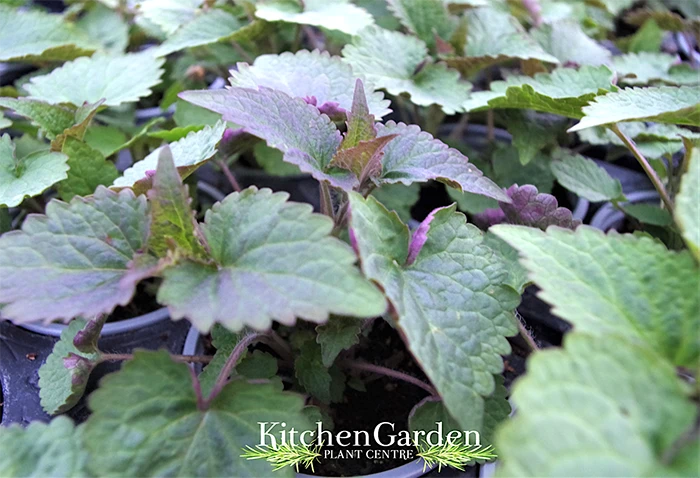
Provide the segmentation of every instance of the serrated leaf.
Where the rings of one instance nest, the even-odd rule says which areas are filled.
[[[251,477],[272,475],[271,465],[263,460],[246,460],[240,457],[244,447],[260,444],[260,422],[284,422],[298,430],[310,429],[311,425],[302,411],[304,404],[302,397],[281,390],[281,385],[273,383],[252,384],[242,380],[231,381],[205,409],[199,408],[187,364],[174,363],[166,351],[152,352],[136,350],[134,359],[125,363],[121,371],[104,378],[100,388],[90,396],[90,406],[93,412],[85,426],[85,444],[91,453],[90,468],[101,476],[229,476]],[[292,476],[292,468],[288,467],[275,473]]]
[[[252,186],[240,193],[233,193],[209,211],[201,228],[209,246],[214,265],[186,260],[164,271],[164,281],[158,293],[158,302],[168,305],[173,319],[187,317],[199,330],[208,331],[217,322],[236,332],[246,325],[261,331],[270,327],[272,320],[291,326],[298,317],[317,323],[325,322],[330,313],[362,317],[380,316],[386,308],[385,299],[374,286],[363,279],[354,267],[355,257],[348,246],[329,235],[333,226],[332,221],[325,216],[313,214],[309,205],[287,202],[287,193],[273,193],[268,189],[258,190]]]
[[[435,36],[445,40],[450,38],[455,28],[455,21],[449,14],[446,4],[441,0],[388,0],[389,8],[393,13],[407,29],[427,44],[429,48],[434,48],[435,44]]]
[[[75,116],[74,112],[64,107],[56,105],[51,105],[42,101],[25,98],[12,98],[4,97],[0,99],[0,106],[12,109],[18,114],[31,119],[34,123],[45,131],[49,139],[53,139],[58,135],[62,134],[64,130],[74,125],[75,121]]]
[[[208,45],[221,42],[242,40],[257,35],[263,27],[260,22],[245,24],[240,21],[233,15],[221,9],[212,8],[198,15],[190,21],[182,25],[161,44],[155,48],[155,56],[165,56],[184,49]]]
[[[68,156],[67,164],[70,168],[67,177],[56,186],[62,200],[69,201],[75,196],[88,196],[94,193],[98,186],[109,186],[119,175],[115,165],[104,157],[101,153],[82,142],[72,137],[67,137],[63,145],[62,152]]]
[[[99,108],[102,104],[101,100],[95,103],[85,103],[76,109],[73,122],[74,124],[67,128],[51,142],[51,151],[62,151],[67,138],[73,138],[83,142],[86,132]]]
[[[128,45],[129,39],[129,26],[120,13],[116,11],[99,4],[96,4],[84,15],[80,19],[76,26],[83,31],[92,40],[98,42],[106,50],[120,53],[124,51]]]
[[[694,146],[689,153],[687,170],[684,174],[681,181],[680,191],[676,198],[675,216],[683,235],[685,241],[688,247],[697,259],[700,260],[700,189],[698,182],[700,175],[700,149]]]
[[[322,356],[322,362],[325,367],[330,367],[334,362],[341,351],[348,349],[359,342],[359,334],[361,331],[362,321],[351,317],[332,317],[327,323],[316,328],[318,335],[315,341],[321,346]]]
[[[626,121],[652,121],[684,125],[700,126],[700,89],[688,86],[674,87],[661,86],[663,87],[629,88],[597,97],[583,109],[584,116],[579,123],[568,130],[570,133],[594,126],[611,124]]]
[[[90,317],[110,312],[118,305],[125,305],[131,300],[137,282],[146,275],[153,264],[140,255],[145,249],[148,230],[147,202],[144,197],[135,197],[131,191],[124,191],[118,194],[100,186],[92,197],[86,198],[76,197],[69,203],[53,200],[46,206],[46,215],[29,216],[20,230],[0,236],[0,302],[3,306],[3,316],[11,317],[18,323],[42,320],[68,319],[79,316]]]
[[[608,64],[612,57],[610,51],[588,36],[582,29],[579,23],[570,19],[546,24],[531,32],[532,35],[545,51],[558,59],[561,64],[568,65],[591,65],[596,66]]]
[[[14,144],[11,140],[9,135],[5,134],[0,139],[0,206],[14,207],[19,205],[26,197],[32,197],[41,193],[46,189],[67,177],[68,166],[67,164],[68,158],[65,154],[46,151],[37,152],[18,160],[16,156]]]
[[[65,21],[61,15],[49,14],[34,10],[27,11],[0,5],[0,61],[44,62],[49,61],[65,61],[94,52],[96,48],[91,43],[88,37],[72,24]]]
[[[203,2],[203,0],[140,0],[137,5],[138,7],[138,13],[162,29],[165,34],[171,35],[182,25],[192,20],[198,14],[198,8]]]
[[[249,355],[243,358],[236,368],[237,373],[250,380],[270,379],[276,375],[278,370],[277,359],[269,354],[256,349],[255,351]]]
[[[384,125],[377,124],[378,137],[398,135],[384,147],[383,168],[382,175],[375,181],[379,184],[402,183],[406,185],[416,182],[424,182],[430,180],[437,180],[462,190],[483,195],[508,202],[508,198],[501,189],[473,165],[469,163],[466,156],[423,131],[417,126],[390,121]]]
[[[164,257],[169,250],[176,250],[190,257],[205,257],[205,252],[197,236],[197,223],[190,205],[191,199],[186,188],[183,184],[174,162],[169,147],[166,146],[160,150],[156,172],[153,178],[153,187],[147,194],[150,203],[151,229],[148,243],[149,249],[159,257]]]
[[[539,73],[532,77],[521,76],[511,77],[504,81],[495,81],[490,84],[491,91],[473,93],[471,97],[463,106],[468,111],[478,111],[489,108],[508,108],[527,109],[579,119],[584,116],[582,108],[598,95],[617,88],[613,85],[614,73],[606,66],[595,67],[584,66],[577,70],[569,68],[559,68],[550,73]]]
[[[469,9],[465,14],[467,27],[466,44],[461,55],[455,58],[445,58],[449,65],[468,75],[490,65],[501,63],[510,59],[535,60],[555,64],[561,63],[556,57],[546,52],[524,29],[518,20],[506,12],[487,7]]]
[[[428,56],[427,46],[420,39],[397,32],[393,32],[376,27],[369,27],[353,37],[352,42],[344,47],[342,53],[344,58],[352,67],[354,72],[362,74],[377,87],[385,89],[389,93],[396,96],[406,93],[410,95],[412,103],[423,106],[437,104],[448,114],[462,111],[461,105],[467,100],[471,86],[468,82],[461,81],[458,71],[447,68],[443,63],[432,63]]]
[[[72,408],[84,394],[90,374],[99,361],[100,353],[97,348],[78,350],[73,342],[79,332],[83,330],[88,323],[86,320],[79,318],[74,320],[63,330],[59,341],[55,344],[51,353],[39,370],[39,385],[42,408],[50,415],[62,413]]]
[[[218,324],[211,329],[212,345],[215,347],[216,351],[212,360],[202,371],[199,376],[200,385],[204,397],[208,397],[215,383],[217,378],[235,347],[246,334],[245,330],[238,333],[233,332]]]
[[[418,201],[421,189],[420,184],[415,183],[408,186],[399,183],[397,184],[386,184],[372,191],[371,195],[380,202],[390,211],[396,212],[401,220],[406,223],[412,218],[411,213],[411,209]]]
[[[190,91],[181,93],[180,97],[196,105],[204,107],[223,115],[223,119],[243,126],[246,131],[265,140],[269,146],[276,148],[283,152],[285,161],[299,166],[300,170],[310,174],[320,181],[326,180],[332,185],[346,189],[350,189],[357,184],[357,177],[346,171],[329,169],[330,162],[341,141],[341,136],[335,126],[326,115],[321,115],[317,109],[300,98],[293,98],[284,93],[261,86],[259,90],[236,88],[225,90]]]
[[[322,402],[327,404],[331,402],[331,386],[333,380],[327,366],[323,363],[321,346],[313,340],[309,340],[304,343],[301,348],[298,356],[294,362],[295,375],[302,387],[310,394]]]
[[[532,161],[536,156],[540,152],[548,146],[554,146],[558,145],[558,135],[564,132],[565,125],[561,123],[539,121],[523,112],[506,110],[498,117],[502,117],[506,122],[507,131],[512,135],[512,143],[518,151],[519,159],[521,164],[526,165]]]
[[[515,386],[512,398],[519,413],[498,430],[496,439],[501,465],[497,475],[510,477],[609,476],[677,476],[668,469],[660,471],[662,458],[676,440],[692,426],[698,411],[689,398],[689,388],[677,377],[673,367],[646,348],[619,337],[604,337],[577,332],[566,336],[564,349],[551,349],[537,353],[528,363],[528,372]]]
[[[94,103],[104,98],[105,106],[115,106],[125,103],[138,101],[138,99],[150,95],[152,87],[160,83],[164,60],[155,58],[148,52],[115,56],[101,54],[80,58],[65,64],[46,75],[32,77],[25,87],[31,98],[42,100],[52,104],[69,103],[79,106],[85,102]],[[91,78],[88,83],[84,78]]]
[[[507,243],[491,232],[487,231],[484,236],[484,243],[501,258],[502,262],[508,271],[508,279],[504,282],[522,295],[526,286],[531,282],[528,276],[528,271],[520,264],[518,251],[512,247]]]
[[[410,350],[441,395],[448,410],[462,426],[481,426],[484,419],[484,399],[493,393],[495,385],[493,375],[502,371],[502,354],[507,354],[510,349],[505,337],[517,333],[512,310],[518,305],[519,295],[505,283],[508,273],[501,261],[483,242],[483,235],[474,225],[465,224],[465,216],[454,212],[454,206],[434,211],[421,225],[410,240],[408,228],[373,198],[364,199],[356,193],[350,193],[351,215],[351,228],[365,275],[380,284],[391,301],[398,317],[397,326],[403,334]],[[473,337],[467,342],[458,337]]]
[[[178,171],[183,179],[187,177],[217,152],[216,147],[224,133],[226,126],[225,122],[219,121],[213,127],[207,126],[198,131],[189,133],[186,137],[168,145]],[[131,188],[137,193],[142,193],[151,188],[151,178],[148,171],[156,171],[158,160],[162,147],[155,150],[143,159],[124,171],[123,176],[114,180],[112,187],[117,189],[126,188]]]
[[[641,52],[639,53],[630,53],[614,57],[612,64],[613,69],[617,72],[621,83],[632,85],[643,85],[655,82],[661,82],[672,85],[679,84],[695,84],[700,83],[700,79],[696,70],[689,70],[686,78],[683,70],[674,69],[678,62],[678,57],[664,53]]]
[[[491,230],[520,252],[523,264],[530,272],[532,278],[541,290],[539,296],[553,306],[553,313],[572,323],[576,330],[601,337],[617,335],[652,348],[675,364],[692,366],[700,353],[700,336],[694,333],[700,299],[696,293],[700,285],[700,278],[697,267],[689,253],[668,251],[664,245],[649,237],[614,233],[607,234],[587,226],[580,226],[575,232],[551,227],[546,233],[523,226],[494,226]]]
[[[17,424],[0,428],[0,448],[3,452],[0,456],[0,472],[2,476],[34,477],[59,476],[69,478],[82,478],[86,476],[86,466],[89,459],[87,454],[82,448],[82,436],[83,428],[74,426],[72,421],[66,417],[57,417],[48,424],[37,421],[31,423],[25,428]]]
[[[621,184],[619,180],[611,177],[606,170],[599,166],[592,160],[577,154],[564,153],[558,160],[551,163],[551,170],[560,184],[572,192],[593,202],[620,200],[624,199]]]
[[[446,439],[450,431],[458,431],[462,433],[466,431],[477,431],[479,435],[479,445],[486,446],[493,443],[493,436],[496,429],[509,415],[511,408],[507,399],[508,391],[503,384],[503,378],[495,375],[496,387],[493,395],[486,398],[484,402],[484,417],[480,422],[466,427],[460,424],[452,417],[442,401],[433,397],[428,397],[417,404],[412,410],[409,416],[409,429],[413,432],[419,430],[427,432],[438,430],[437,423],[442,423],[443,439]],[[474,437],[471,433],[468,438],[472,444],[476,444]]]
[[[315,104],[323,112],[330,109],[340,109],[347,112],[351,110],[355,84],[358,77],[362,80],[368,94],[367,99],[370,113],[379,119],[391,111],[388,107],[390,103],[384,97],[383,93],[374,91],[374,86],[356,73],[338,57],[331,56],[326,52],[300,50],[296,53],[286,52],[279,55],[262,55],[257,57],[252,65],[238,63],[237,70],[231,70],[230,82],[235,87],[257,89],[261,86],[280,91],[292,97],[315,99]]]
[[[351,35],[357,34],[361,29],[374,23],[372,16],[365,10],[354,5],[348,0],[305,0],[301,2],[285,0],[265,0],[257,3],[255,14],[257,18],[273,22],[278,21],[316,26],[331,30],[338,30]]]

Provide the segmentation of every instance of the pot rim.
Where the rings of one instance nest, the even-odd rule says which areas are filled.
[[[170,319],[168,308],[161,308],[140,316],[124,320],[111,323],[106,323],[102,329],[101,336],[109,336],[129,332],[166,320]],[[61,333],[68,326],[64,324],[55,323],[49,324],[29,324],[14,324],[20,327],[35,333],[56,337],[60,337]]]

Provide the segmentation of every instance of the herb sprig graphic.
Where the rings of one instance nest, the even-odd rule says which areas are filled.
[[[448,442],[441,445],[416,444],[418,451],[417,456],[423,459],[424,463],[424,471],[437,465],[440,472],[444,465],[464,471],[464,467],[470,463],[476,461],[490,461],[497,457],[491,445],[484,447],[474,445],[452,444]]]
[[[300,464],[314,471],[314,463],[321,456],[319,452],[323,443],[307,445],[300,443],[294,445],[288,444],[272,446],[264,446],[258,445],[254,447],[248,446],[244,448],[245,452],[240,456],[249,460],[264,459],[274,466],[274,472],[287,466],[294,466],[298,473]]]

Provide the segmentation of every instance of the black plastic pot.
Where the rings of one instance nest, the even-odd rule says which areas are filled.
[[[616,230],[621,230],[624,225],[625,219],[625,214],[617,208],[611,203],[606,203],[598,209],[590,221],[590,225],[603,231]],[[627,204],[652,203],[658,203],[660,199],[658,192],[654,190],[648,190],[625,193],[628,201],[620,204],[623,206]]]
[[[62,331],[67,326],[60,324],[19,326],[7,321],[0,321],[0,379],[4,401],[2,411],[2,426],[17,423],[24,425],[37,420],[47,422],[52,418],[41,409],[38,384],[38,370],[51,352]],[[187,321],[172,322],[166,309],[160,309],[136,318],[105,324],[99,343],[100,349],[107,353],[130,353],[137,348],[154,350],[164,348],[178,355],[182,352],[189,325]],[[105,362],[96,367],[89,380],[86,392],[86,396],[97,387],[98,382],[103,376],[120,368],[122,362]],[[83,422],[89,414],[84,396],[79,403],[66,414],[77,422]]]

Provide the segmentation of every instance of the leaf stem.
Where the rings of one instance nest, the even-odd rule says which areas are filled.
[[[439,395],[436,389],[430,385],[416,378],[405,373],[388,368],[361,361],[345,361],[340,364],[347,368],[370,372],[394,378],[417,386],[428,392],[432,396],[439,396]]]
[[[673,215],[674,207],[673,203],[667,192],[662,180],[638,148],[634,141],[626,135],[620,130],[618,125],[613,125],[609,127],[623,142],[636,158],[652,182],[664,203],[668,211]]]
[[[522,316],[516,311],[515,313],[519,332],[522,337],[528,345],[533,352],[539,350],[540,348],[534,338],[530,333],[526,327],[523,320]]]
[[[237,192],[241,192],[241,188],[238,182],[228,166],[224,160],[220,160],[216,162],[220,167],[222,171],[231,185],[233,189]]]
[[[181,355],[171,354],[170,356],[174,361],[184,363],[201,363],[205,364],[211,362],[213,356],[182,355]],[[102,353],[100,356],[100,361],[124,361],[133,359],[133,354],[118,354]]]
[[[332,200],[328,183],[325,181],[320,181],[320,203],[321,213],[330,217],[333,218],[333,211]]]
[[[206,408],[222,390],[228,381],[231,374],[241,356],[246,352],[248,347],[263,337],[263,334],[253,333],[242,338],[234,348],[220,372],[213,386],[209,395],[204,404]]]

